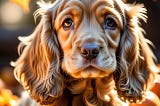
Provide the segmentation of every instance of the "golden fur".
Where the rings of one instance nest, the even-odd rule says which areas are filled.
[[[27,37],[20,37],[21,42],[19,48],[19,52],[22,52],[19,58],[15,63],[15,68],[14,72],[17,79],[29,93],[32,98],[42,105],[65,106],[117,106],[122,105],[122,101],[127,102],[137,102],[143,99],[145,92],[149,89],[153,82],[154,78],[154,73],[158,70],[154,62],[154,56],[147,43],[148,42],[143,35],[144,31],[140,26],[140,19],[146,21],[146,10],[141,4],[131,5],[123,3],[121,0],[58,0],[54,3],[50,3],[38,2],[40,8],[35,13],[35,18],[41,16],[41,20],[33,33]],[[92,51],[95,56],[94,59],[89,57],[86,58],[87,52],[82,47],[91,49],[98,46],[98,51]]]

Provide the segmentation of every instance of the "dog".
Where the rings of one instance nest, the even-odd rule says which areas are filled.
[[[120,0],[57,0],[53,3],[38,2],[40,7],[34,14],[35,18],[42,17],[34,32],[30,35],[26,37],[20,37],[21,42],[19,46],[19,50],[20,56],[14,64],[14,73],[16,78],[33,99],[40,105],[61,106],[123,106],[124,103],[136,103],[140,101],[145,97],[145,93],[153,84],[155,73],[158,69],[155,63],[155,58],[148,44],[149,42],[144,36],[144,31],[141,27],[141,20],[146,21],[146,10],[142,4],[127,4]]]

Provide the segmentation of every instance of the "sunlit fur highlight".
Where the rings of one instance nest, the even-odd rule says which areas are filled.
[[[38,2],[40,7],[35,13],[35,18],[40,16],[41,18],[40,22],[33,33],[27,37],[20,37],[21,42],[19,46],[19,50],[20,56],[17,61],[13,64],[15,68],[14,73],[16,78],[23,86],[25,90],[27,90],[31,97],[38,102],[43,105],[64,106],[80,106],[84,105],[91,106],[115,106],[124,105],[121,101],[128,102],[136,102],[142,100],[146,92],[152,85],[154,79],[154,75],[158,70],[154,62],[154,56],[145,39],[143,34],[144,32],[140,25],[140,19],[146,21],[146,10],[141,4],[135,5],[136,4],[131,5],[125,4],[120,0],[106,1],[115,8],[115,10],[119,12],[123,22],[123,28],[120,40],[120,42],[116,51],[117,67],[114,73],[106,77],[102,78],[95,78],[94,80],[88,79],[76,79],[65,73],[62,69],[61,64],[63,60],[63,51],[57,37],[58,36],[53,24],[55,23],[54,20],[57,15],[63,8],[65,4],[69,0],[58,0],[54,3],[50,3]],[[79,2],[78,0],[73,2]],[[92,2],[97,1],[93,0]]]

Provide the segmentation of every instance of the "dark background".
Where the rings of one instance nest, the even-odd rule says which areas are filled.
[[[16,4],[12,4],[12,6],[14,6],[20,11],[22,16],[20,20],[19,18],[19,21],[10,23],[8,22],[4,22],[3,17],[2,15],[6,12],[5,11],[3,8],[3,6],[10,2],[7,0],[0,0],[0,80],[4,80],[3,81],[5,84],[6,88],[10,89],[14,92],[12,93],[18,94],[17,89],[21,89],[19,88],[19,84],[16,81],[13,76],[13,67],[10,66],[10,62],[16,60],[18,56],[17,53],[17,47],[19,42],[17,38],[19,36],[26,36],[32,33],[33,32],[36,25],[34,21],[33,14],[32,16],[33,12],[39,7],[36,4],[36,0],[31,0],[30,5],[30,9],[31,9],[29,13],[23,13],[23,12]],[[134,3],[132,2],[140,3],[144,3],[144,4],[147,9],[147,13],[148,19],[147,23],[144,23],[142,24],[144,29],[145,29],[146,33],[145,37],[152,41],[155,46],[155,48],[152,48],[156,56],[159,63],[160,63],[160,39],[160,0],[127,0],[127,2]],[[11,21],[15,16],[14,11],[12,10],[9,11],[13,11],[13,15],[10,14],[7,16],[5,16],[10,18]],[[7,7],[10,8],[11,4]]]

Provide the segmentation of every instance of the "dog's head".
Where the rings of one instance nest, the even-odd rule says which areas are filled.
[[[135,102],[140,99],[141,101],[143,93],[150,84],[149,83],[153,77],[153,70],[157,70],[153,60],[153,54],[148,46],[147,41],[143,35],[143,29],[139,26],[140,22],[139,19],[146,20],[146,9],[141,5],[131,5],[125,4],[120,0],[59,0],[52,4],[39,3],[41,8],[36,11],[35,16],[40,16],[42,17],[40,22],[33,33],[29,36],[21,39],[22,43],[20,44],[20,48],[24,48],[23,52],[18,60],[15,64],[15,75],[18,80],[28,92],[30,92],[31,96],[43,104],[48,104],[52,102],[62,95],[65,87],[65,77],[70,76],[73,78],[103,78],[113,74],[118,94],[122,99],[127,100],[131,102]]]

